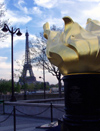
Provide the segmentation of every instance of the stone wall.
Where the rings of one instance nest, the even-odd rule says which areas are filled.
[[[44,98],[44,94],[39,94],[35,93],[33,94],[27,95],[27,99],[29,100],[38,99],[43,99]],[[4,100],[9,101],[11,99],[11,95],[0,95],[0,100]],[[59,94],[46,94],[46,98],[59,98]],[[16,99],[19,100],[24,100],[24,94],[15,94]],[[62,97],[64,97],[64,94],[62,94]]]
[[[54,102],[52,98],[50,103],[50,100],[48,100],[47,99],[48,103],[44,103],[44,100],[42,104],[42,100],[41,103],[32,103],[32,101],[25,101],[9,102],[5,102],[5,113],[9,114],[10,113],[12,112],[14,105],[15,107],[17,116],[18,115],[28,116],[35,118],[33,117],[43,118],[47,118],[51,119],[51,102],[58,103],[59,102],[55,100],[55,102]],[[54,119],[58,120],[60,117],[61,119],[64,114],[64,104],[52,104],[53,118]],[[64,100],[63,98],[60,102],[62,103]],[[35,115],[38,114],[40,115]]]

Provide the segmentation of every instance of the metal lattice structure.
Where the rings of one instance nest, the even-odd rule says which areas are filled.
[[[36,82],[36,77],[34,75],[32,68],[30,56],[29,45],[29,35],[27,31],[25,35],[26,37],[26,41],[25,54],[25,62],[23,68],[22,76],[21,76],[19,81],[21,84],[24,80],[26,82],[24,83],[30,84]],[[27,77],[29,76],[25,76],[27,75],[27,71],[29,71],[29,75],[31,76]]]

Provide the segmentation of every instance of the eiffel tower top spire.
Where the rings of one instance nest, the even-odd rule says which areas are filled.
[[[31,64],[30,56],[29,49],[29,34],[27,30],[26,31],[25,35],[26,37],[26,42],[25,55],[25,64]]]

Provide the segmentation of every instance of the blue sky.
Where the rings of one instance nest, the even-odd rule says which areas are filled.
[[[43,25],[45,22],[49,22],[51,27],[54,23],[57,27],[64,27],[64,23],[62,19],[65,16],[70,16],[74,21],[78,23],[83,27],[85,28],[87,19],[88,18],[99,20],[100,20],[100,0],[0,0],[0,2],[4,2],[5,4],[6,11],[6,15],[4,19],[9,19],[10,25],[17,28],[21,28],[20,29],[23,34],[21,37],[15,36],[14,37],[14,60],[19,60],[20,62],[23,58],[24,53],[25,55],[25,33],[27,28],[29,33],[29,38],[30,40],[36,35],[43,31]],[[11,45],[10,34],[7,39],[3,42],[0,42],[0,78],[6,79],[10,79],[11,77],[11,72],[10,68],[11,62],[10,63],[11,57]],[[33,71],[38,81],[39,80],[39,76],[42,76],[42,70],[40,70],[35,67],[33,67]],[[50,82],[51,83],[57,83],[57,81],[55,77],[50,77],[52,76],[48,73],[46,73],[46,80]],[[14,64],[14,68],[19,68],[15,62]]]

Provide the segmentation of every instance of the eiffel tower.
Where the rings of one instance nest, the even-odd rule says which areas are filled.
[[[22,83],[23,81],[24,78],[25,83],[29,84],[34,83],[36,82],[36,78],[33,73],[32,68],[30,56],[29,47],[29,40],[28,39],[29,35],[27,31],[26,30],[26,35],[25,33],[26,38],[26,42],[25,55],[25,62],[23,68],[22,76],[20,77],[19,82]],[[29,71],[29,75],[31,76],[27,76],[27,71]]]

